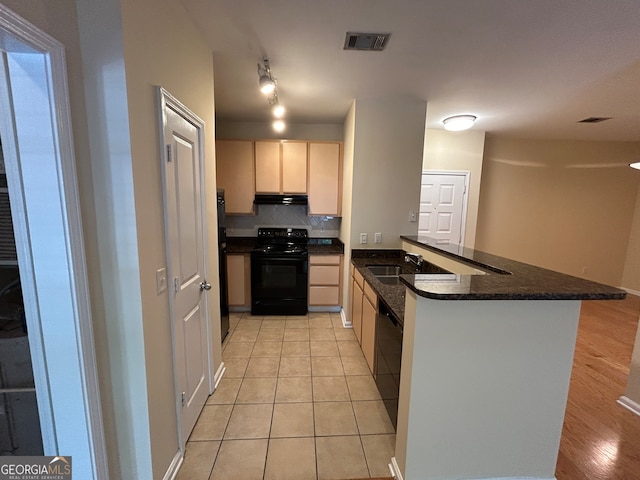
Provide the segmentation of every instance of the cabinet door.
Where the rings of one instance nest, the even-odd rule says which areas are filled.
[[[282,142],[282,191],[285,193],[307,193],[307,142]]]
[[[340,216],[341,214],[341,144],[337,143],[309,143],[309,215],[325,215]]]
[[[281,172],[280,149],[280,143],[273,141],[256,141],[255,144],[256,193],[281,193]]]
[[[227,277],[229,306],[250,306],[250,287],[249,282],[250,276],[248,267],[250,260],[248,256],[242,255],[227,255]]]
[[[376,308],[365,296],[362,303],[362,336],[361,347],[372,374],[374,373],[375,363],[375,338],[376,316]]]
[[[225,190],[226,214],[254,214],[253,203],[255,192],[253,142],[249,141],[230,141],[222,140],[216,142],[216,160],[217,186]]]
[[[363,295],[363,291],[355,280],[354,278],[352,281],[352,291],[351,316],[352,326],[358,342],[362,345],[362,325]]]

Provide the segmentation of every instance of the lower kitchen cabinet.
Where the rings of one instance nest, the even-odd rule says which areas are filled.
[[[363,284],[363,276],[351,265],[352,275],[352,280],[351,278],[352,285],[351,306],[350,315],[353,331],[359,343],[362,344],[362,311],[363,297],[364,293],[362,288]]]
[[[227,276],[229,304],[230,307],[243,307],[242,310],[250,308],[251,304],[250,275],[250,255],[231,255],[227,254]]]
[[[341,300],[342,268],[343,255],[309,255],[309,306],[334,306],[338,307],[342,304]]]
[[[362,302],[362,336],[361,347],[366,360],[373,375],[375,371],[376,325],[377,309],[378,311],[377,296],[366,281],[364,283],[364,294]]]

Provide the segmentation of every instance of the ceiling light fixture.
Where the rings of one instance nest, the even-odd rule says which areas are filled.
[[[276,84],[275,80],[272,76],[270,69],[269,61],[267,57],[263,57],[263,64],[258,63],[258,71],[260,90],[264,95],[269,95],[273,93],[276,88]]]
[[[472,127],[477,117],[473,115],[457,115],[446,118],[443,120],[444,128],[449,131],[461,131],[466,130]]]
[[[639,161],[637,162],[636,162],[629,164],[630,167],[636,169],[640,170],[640,161]]]
[[[277,88],[277,81],[272,75],[268,58],[265,56],[262,63],[258,63],[258,72],[260,89],[262,93],[268,96],[268,101],[271,106],[272,115],[276,119],[272,124],[272,128],[277,132],[283,132],[287,126],[282,119],[286,111],[284,106],[279,103],[279,98]]]
[[[272,109],[272,113],[275,118],[282,118],[284,115],[286,110],[284,106],[283,106],[278,103],[277,103],[273,105]]]
[[[272,124],[273,129],[277,132],[282,132],[285,130],[286,126],[285,122],[282,120],[275,120]]]

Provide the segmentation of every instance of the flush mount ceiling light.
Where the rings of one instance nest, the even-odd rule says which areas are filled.
[[[260,91],[265,95],[270,95],[274,92],[276,88],[276,84],[275,80],[272,76],[270,69],[269,61],[267,57],[264,57],[262,64],[258,63],[258,71]]]
[[[636,162],[629,164],[630,167],[636,169],[640,170],[640,161],[639,161],[637,162]]]
[[[449,131],[461,131],[466,130],[472,127],[477,117],[473,115],[457,115],[446,118],[443,120],[444,128]]]

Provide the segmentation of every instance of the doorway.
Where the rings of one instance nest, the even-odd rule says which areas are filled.
[[[78,478],[108,479],[91,317],[73,143],[64,51],[63,45],[0,4],[0,128],[17,255],[32,366],[44,455],[74,456],[73,472]]]

